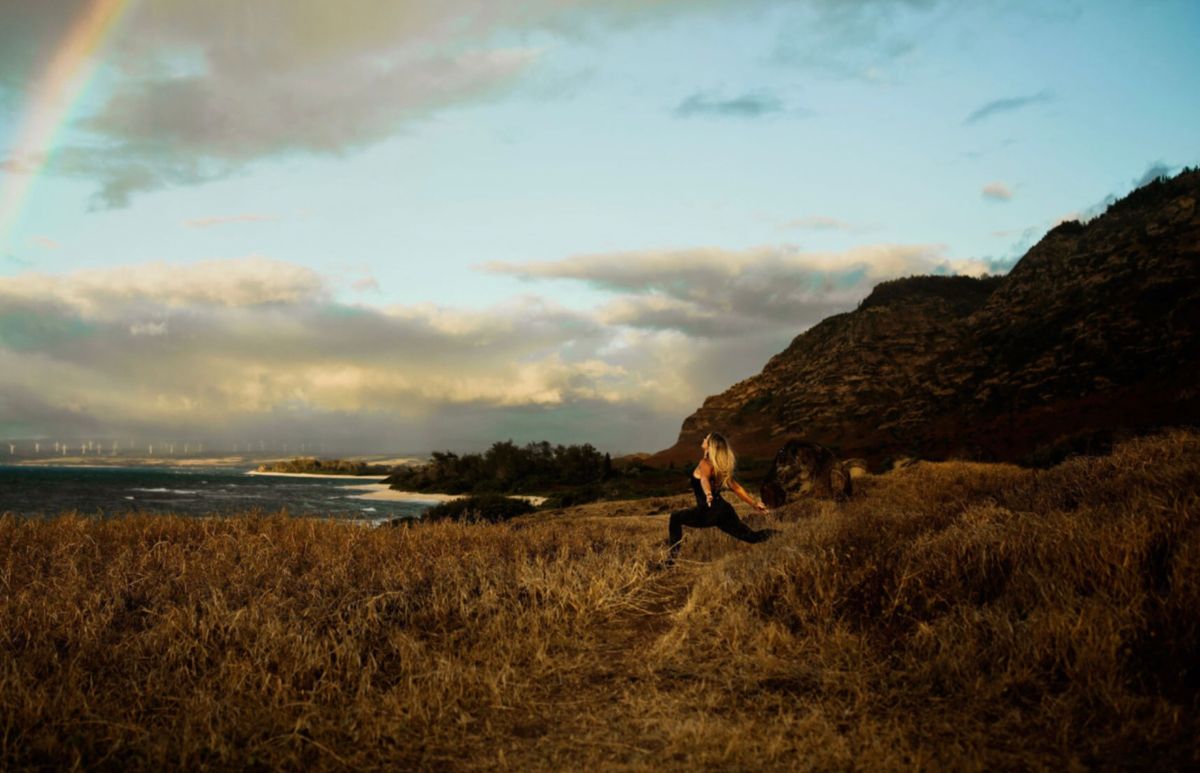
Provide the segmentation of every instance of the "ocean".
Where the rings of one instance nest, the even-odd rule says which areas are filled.
[[[68,511],[97,516],[115,516],[130,513],[178,514],[188,516],[229,515],[255,510],[270,514],[284,509],[291,516],[333,518],[376,524],[398,517],[418,517],[433,505],[427,502],[382,501],[357,498],[366,491],[352,487],[380,483],[378,479],[289,477],[246,474],[246,470],[226,467],[146,467],[0,466],[0,513],[8,512],[26,516],[49,516]]]

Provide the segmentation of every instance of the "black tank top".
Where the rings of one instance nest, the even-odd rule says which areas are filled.
[[[697,506],[701,508],[707,508],[708,504],[706,498],[700,479],[693,474],[689,474],[692,488],[697,502]],[[720,497],[721,489],[720,485],[714,485],[713,490],[714,501]]]

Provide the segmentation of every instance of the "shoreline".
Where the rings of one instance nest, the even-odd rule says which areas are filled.
[[[426,503],[441,503],[464,498],[469,495],[401,491],[392,489],[385,484],[376,483],[350,486],[344,488],[363,491],[364,493],[351,495],[352,498],[376,501],[413,502]],[[539,506],[546,501],[546,497],[530,495],[506,495],[512,499],[520,499],[528,502],[535,507]]]
[[[388,485],[380,483],[369,483],[365,484],[346,486],[345,489],[361,491],[363,493],[351,494],[351,498],[372,501],[409,502],[438,504],[462,498],[464,496],[438,493],[408,492],[391,489]]]
[[[386,475],[358,475],[336,474],[272,472],[264,471],[252,470],[244,473],[248,475],[259,476],[298,477],[328,479],[365,480],[383,480],[390,476]]]
[[[255,460],[232,456],[185,459],[170,459],[139,457],[74,457],[21,458],[2,466],[19,467],[58,467],[103,468],[138,467],[177,468],[208,467],[233,468],[242,467],[256,463]]]

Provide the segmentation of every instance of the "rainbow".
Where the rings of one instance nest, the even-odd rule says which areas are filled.
[[[20,168],[5,174],[6,181],[0,189],[0,245],[6,240],[28,198],[33,184],[44,169],[51,154],[56,135],[66,123],[75,104],[82,95],[96,69],[98,61],[97,53],[133,0],[90,0],[73,23],[32,92],[14,144],[8,154]]]

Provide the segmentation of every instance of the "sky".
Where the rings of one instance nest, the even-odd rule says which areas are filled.
[[[674,443],[681,421],[705,399],[754,374],[797,335],[825,317],[853,309],[879,281],[912,274],[1002,274],[1056,222],[1094,216],[1142,181],[1200,162],[1199,4],[1193,0],[978,0],[421,0],[206,0],[0,0],[0,439],[257,446],[353,453],[479,450],[498,440],[588,443],[615,453],[658,450]]]

